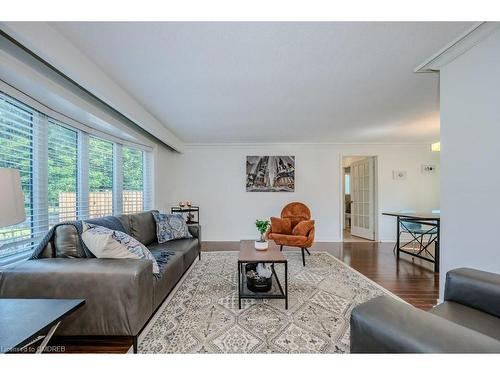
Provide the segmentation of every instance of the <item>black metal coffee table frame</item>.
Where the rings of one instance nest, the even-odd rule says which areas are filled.
[[[238,260],[238,297],[239,309],[241,309],[241,299],[285,299],[285,309],[288,309],[288,264],[287,260],[279,261],[244,261]],[[271,264],[272,277],[278,285],[279,293],[273,292],[264,292],[260,293],[256,292],[245,292],[246,284],[246,277],[244,265],[249,263],[256,263]],[[285,281],[284,290],[275,271],[274,264],[284,264],[285,272]]]

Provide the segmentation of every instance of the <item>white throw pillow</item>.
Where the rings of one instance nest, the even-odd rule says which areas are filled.
[[[153,262],[153,274],[159,274],[159,268],[156,260],[147,247],[134,238],[123,232],[113,230],[100,226],[83,222],[83,227],[82,240],[90,251],[98,258],[125,259],[148,259]]]

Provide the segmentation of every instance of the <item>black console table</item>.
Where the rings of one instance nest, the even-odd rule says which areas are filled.
[[[171,207],[171,213],[179,213],[182,215],[187,212],[186,223],[189,224],[199,224],[199,206],[190,206],[182,207],[176,206],[178,207]],[[196,213],[196,217],[195,217],[191,220],[191,215],[192,213]]]
[[[440,255],[440,214],[434,213],[412,213],[390,212],[384,212],[382,215],[397,217],[396,243],[395,247],[398,260],[401,252],[429,262],[434,263],[434,272],[439,273]],[[412,229],[408,228],[405,223],[411,223],[423,225],[427,228],[426,230],[417,234],[413,233]],[[418,251],[411,251],[405,250],[405,247],[414,241],[418,243],[420,248]],[[400,236],[402,231],[410,234],[412,239],[401,245]],[[428,250],[431,244],[434,244],[435,248],[434,255]],[[429,238],[425,244],[424,242],[424,236],[429,234]]]
[[[0,301],[0,353],[17,352],[24,352],[30,345],[44,338],[34,353],[42,353],[62,320],[80,308],[85,304],[85,300],[81,299],[18,299],[2,298]],[[28,354],[32,351],[26,351]]]

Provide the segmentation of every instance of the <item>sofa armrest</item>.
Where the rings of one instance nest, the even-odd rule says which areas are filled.
[[[351,331],[350,335],[351,347],[351,353],[500,353],[500,341],[494,339],[481,333],[469,329],[435,315],[413,307],[388,296],[381,296],[360,305],[353,309],[351,316]]]
[[[153,284],[152,263],[147,260],[121,259],[82,259],[49,258],[43,259],[29,260],[5,270],[0,276],[0,298],[77,298],[86,299],[86,305],[63,321],[57,332],[61,335],[122,335],[133,336],[138,334],[153,312]]]
[[[193,237],[198,239],[198,250],[201,251],[201,240],[202,242],[201,233],[201,225],[197,224],[188,224],[188,229],[190,233]]]
[[[452,301],[487,313],[500,318],[500,275],[468,268],[460,268],[447,272],[446,277],[445,292],[444,299],[448,301]]]

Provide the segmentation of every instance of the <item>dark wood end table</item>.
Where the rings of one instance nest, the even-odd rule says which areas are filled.
[[[51,338],[62,320],[80,308],[85,304],[85,300],[81,299],[20,299],[0,298],[0,353],[19,352],[34,341],[48,329],[48,331],[35,353],[42,353]]]

